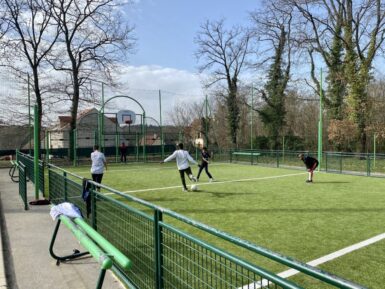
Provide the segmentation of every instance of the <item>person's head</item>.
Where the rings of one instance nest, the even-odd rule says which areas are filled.
[[[99,150],[99,146],[98,145],[94,145],[93,149],[94,151]]]
[[[125,146],[125,142],[122,142],[122,146]]]
[[[207,151],[207,147],[203,147],[202,150],[203,151]]]
[[[177,146],[177,148],[182,150],[183,148],[183,143],[178,143]]]
[[[304,159],[304,154],[298,154],[298,158],[302,160]]]

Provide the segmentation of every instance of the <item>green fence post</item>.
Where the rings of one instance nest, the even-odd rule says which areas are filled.
[[[343,156],[341,152],[340,154],[340,173],[342,174],[343,159]]]
[[[371,166],[370,158],[370,154],[368,153],[366,154],[367,162],[367,176],[370,176],[371,172],[371,171],[370,164]]]
[[[163,268],[162,270],[163,264],[162,243],[163,242],[162,233],[162,227],[159,222],[162,222],[162,212],[156,209],[154,212],[154,225],[155,247],[155,262],[156,262],[155,266],[156,278],[155,277],[156,283],[156,288],[159,289],[163,289]]]
[[[97,223],[96,216],[97,218],[96,211],[96,200],[95,193],[96,189],[95,185],[92,185],[91,188],[90,192],[91,196],[91,220],[93,229],[97,230]]]
[[[67,184],[67,174],[64,170],[63,174],[64,182],[64,201],[67,202],[68,200]]]

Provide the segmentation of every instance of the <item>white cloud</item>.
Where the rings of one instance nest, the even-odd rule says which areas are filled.
[[[168,121],[168,115],[175,103],[203,101],[204,95],[199,75],[188,71],[152,65],[150,66],[126,66],[121,68],[119,72],[120,76],[120,81],[126,87],[126,91],[121,89],[118,91],[110,91],[111,94],[123,94],[128,95],[134,98],[143,105],[147,115],[159,120],[159,90],[161,90],[162,100],[162,117],[164,122]]]

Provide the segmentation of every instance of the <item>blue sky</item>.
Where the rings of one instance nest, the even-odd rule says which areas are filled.
[[[134,4],[130,5],[126,11],[126,15],[130,24],[135,25],[135,33],[138,40],[135,54],[130,55],[128,64],[123,67],[120,76],[121,81],[125,84],[126,90],[118,92],[124,94],[129,93],[143,105],[147,114],[153,116],[158,119],[159,112],[158,99],[158,90],[167,91],[173,93],[163,93],[162,103],[163,113],[166,123],[173,106],[177,104],[203,101],[206,93],[202,88],[202,77],[198,75],[196,59],[194,53],[197,48],[194,43],[194,39],[202,24],[207,20],[215,21],[225,18],[227,26],[249,24],[248,12],[253,11],[258,8],[260,1],[231,0],[134,0]],[[118,93],[111,91],[111,95]]]
[[[193,54],[196,49],[194,42],[194,38],[202,23],[207,20],[217,20],[225,17],[227,24],[249,24],[248,12],[256,9],[260,1],[232,0],[222,1],[216,0],[140,0],[132,7],[128,13],[130,20],[136,27],[136,34],[138,38],[137,53],[131,56],[129,63],[135,66],[146,65],[158,65],[162,67],[167,67],[196,72],[197,63]]]

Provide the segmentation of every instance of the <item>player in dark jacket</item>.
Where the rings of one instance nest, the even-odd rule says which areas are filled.
[[[313,174],[314,170],[318,167],[319,163],[317,159],[314,158],[309,156],[305,156],[304,154],[299,154],[298,156],[304,163],[309,173],[309,175],[308,180],[305,181],[309,183],[313,182]]]
[[[213,181],[213,177],[212,176],[209,172],[208,169],[209,159],[211,156],[207,150],[207,148],[205,147],[203,147],[201,153],[201,163],[199,167],[199,171],[197,176],[197,180],[199,180],[200,175],[203,169],[205,169],[205,171],[208,177],[209,177],[209,181],[211,182]]]

